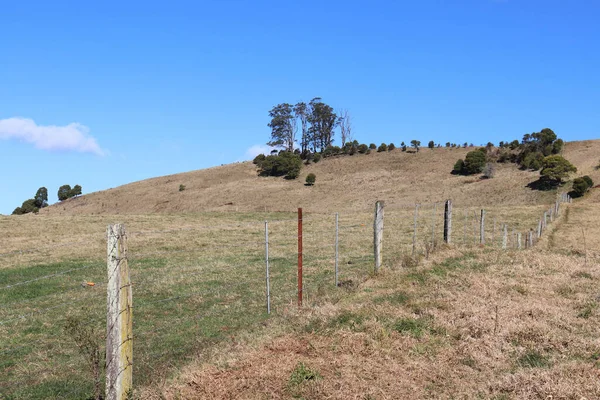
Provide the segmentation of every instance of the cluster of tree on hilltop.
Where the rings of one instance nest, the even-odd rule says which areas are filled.
[[[294,179],[299,175],[303,159],[306,163],[317,162],[322,158],[334,156],[361,154],[368,154],[373,150],[380,152],[393,150],[397,148],[392,142],[388,145],[383,143],[378,147],[373,143],[368,146],[352,139],[352,131],[351,116],[347,110],[341,110],[338,115],[331,106],[323,102],[321,98],[316,97],[308,103],[300,102],[294,105],[287,103],[282,103],[275,106],[269,111],[270,122],[268,126],[271,130],[270,141],[266,144],[281,150],[273,150],[270,155],[259,154],[253,161],[257,166],[261,176],[283,176],[289,179]],[[411,146],[418,152],[421,144],[419,140],[411,140]],[[338,127],[341,146],[333,145]],[[403,141],[401,147],[403,151],[407,151],[407,146]]]
[[[29,213],[37,213],[40,209],[48,206],[48,191],[46,187],[40,187],[33,198],[24,201],[20,207],[16,207],[12,214],[15,215],[21,215]],[[62,201],[72,197],[76,197],[82,194],[82,187],[79,185],[75,185],[72,189],[70,185],[63,185],[58,190],[58,199]]]

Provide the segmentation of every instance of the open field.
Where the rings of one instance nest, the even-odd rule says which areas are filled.
[[[99,338],[103,335],[105,316],[105,289],[106,225],[115,221],[125,222],[128,234],[129,256],[134,292],[135,381],[139,387],[153,387],[191,360],[222,342],[260,330],[264,324],[293,312],[296,296],[297,222],[296,213],[202,213],[181,215],[115,216],[59,216],[31,215],[19,218],[1,218],[0,225],[6,234],[0,274],[2,278],[0,320],[0,333],[7,339],[0,350],[4,354],[0,384],[4,392],[16,398],[77,398],[90,393],[92,384],[84,359],[64,331],[65,317],[73,316],[94,327]],[[339,213],[339,263],[341,288],[334,288],[334,268],[335,218],[333,214],[304,213],[304,296],[307,307],[335,303],[366,281],[373,271],[372,238],[373,213],[367,210],[360,213]],[[414,207],[387,203],[384,239],[384,265],[396,267],[412,252]],[[534,226],[543,206],[488,209],[487,239],[490,246],[500,247],[500,222],[522,230]],[[437,244],[442,242],[443,204],[429,204],[419,207],[416,250],[420,258],[433,238]],[[455,205],[455,240],[460,247],[474,245],[478,227],[474,222],[475,209]],[[273,315],[268,318],[265,308],[264,265],[264,220],[269,220],[269,237]],[[81,287],[81,281],[94,281],[95,287]],[[497,230],[493,232],[492,219],[497,219]]]

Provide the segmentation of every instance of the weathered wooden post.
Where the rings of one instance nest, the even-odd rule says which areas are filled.
[[[132,290],[127,259],[127,245],[124,225],[119,224],[107,226],[107,271],[108,275],[107,290],[107,326],[106,349],[106,400],[126,400],[132,393],[133,342],[132,325]]]
[[[548,218],[548,214],[546,210],[543,215],[543,229],[545,230],[547,227]]]
[[[298,307],[302,307],[303,297],[303,225],[302,208],[298,208],[298,256],[297,279],[298,287],[297,291],[298,303]]]
[[[492,236],[491,240],[492,242],[492,246],[494,246],[495,240],[496,221],[496,217],[494,217],[493,222]]]
[[[518,232],[517,235],[517,249],[522,249],[522,236],[521,232]]]
[[[384,201],[377,201],[375,206],[374,227],[374,247],[375,269],[375,273],[377,273],[382,264],[382,252],[383,234],[384,212]]]
[[[480,221],[480,244],[485,245],[485,210],[483,209],[481,210]]]
[[[474,209],[473,230],[473,235],[474,245],[476,245],[478,241],[477,236],[477,213]]]
[[[448,200],[445,202],[444,219],[444,242],[448,244],[452,243],[451,242],[452,228],[452,200]]]
[[[435,247],[435,223],[437,208],[437,203],[434,203],[432,213],[432,239],[431,244],[433,250]]]
[[[419,204],[415,204],[414,221],[413,237],[412,246],[412,255],[414,256],[416,253],[417,230],[418,225],[417,222],[418,214]]]
[[[266,297],[267,313],[270,314],[271,312],[271,302],[270,291],[269,256],[269,248],[268,221],[265,221],[265,249],[266,271]]]
[[[338,287],[338,272],[339,266],[338,268],[339,258],[339,213],[336,213],[335,216],[335,286]]]
[[[503,230],[502,245],[502,249],[507,249],[508,233],[508,229],[507,224],[503,224]]]

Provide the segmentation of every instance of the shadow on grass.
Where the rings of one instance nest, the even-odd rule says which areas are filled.
[[[543,180],[541,178],[528,184],[525,186],[533,190],[544,191],[549,191],[557,189],[560,185],[560,184],[554,181]]]

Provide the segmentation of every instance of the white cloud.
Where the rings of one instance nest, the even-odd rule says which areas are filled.
[[[100,148],[95,138],[89,134],[89,128],[79,123],[71,123],[65,126],[53,126],[55,125],[44,126],[38,125],[31,119],[15,117],[0,120],[0,139],[9,140],[13,139],[20,140],[33,144],[36,148],[51,151],[74,151],[91,153],[102,156],[106,154],[104,150]]]
[[[257,155],[262,154],[269,155],[270,153],[274,148],[266,145],[254,145],[252,146],[246,150],[245,157],[246,160],[250,160],[254,159]]]

